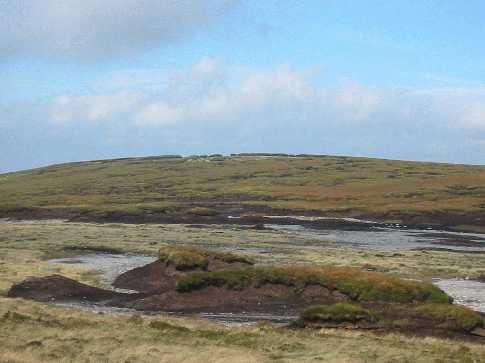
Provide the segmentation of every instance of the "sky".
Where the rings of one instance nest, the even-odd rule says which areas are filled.
[[[393,159],[485,164],[485,24],[483,20],[485,2],[478,0],[459,1],[455,0],[265,0],[0,0],[0,173],[71,161],[168,154],[199,154],[253,152],[304,153],[379,157]]]

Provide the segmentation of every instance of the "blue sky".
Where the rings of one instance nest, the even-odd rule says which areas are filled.
[[[107,0],[0,0],[0,173],[61,162],[102,158],[165,154],[191,154],[249,152],[319,153],[481,164],[485,163],[485,48],[484,2],[471,0],[466,3],[448,0],[420,1],[349,1],[343,0],[287,1]]]

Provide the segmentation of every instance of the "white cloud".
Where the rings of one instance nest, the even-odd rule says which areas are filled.
[[[462,113],[460,120],[463,126],[472,129],[478,129],[485,130],[485,99],[481,102],[476,102],[465,106]]]
[[[275,70],[265,71],[260,71],[250,75],[245,79],[241,87],[242,95],[248,100],[255,104],[263,104],[277,100],[282,102],[293,101],[304,102],[314,97],[314,90],[307,79],[305,79],[304,74],[292,70],[287,66],[279,66]]]
[[[58,124],[67,124],[78,121],[86,121],[94,124],[113,120],[114,118],[134,111],[140,104],[143,99],[143,95],[135,92],[121,91],[116,93],[104,95],[72,96],[60,96],[54,99],[49,109],[50,117],[51,121]]]
[[[379,92],[354,82],[346,82],[328,95],[338,109],[346,119],[363,120],[370,117],[373,113],[380,108],[381,102],[385,102],[385,97]]]
[[[164,126],[176,124],[183,121],[184,112],[180,109],[172,106],[168,104],[163,101],[159,101],[159,102],[146,105],[134,116],[134,121],[135,125],[140,126]]]
[[[171,1],[149,0],[4,0],[0,2],[0,60],[18,55],[39,55],[64,58],[98,59],[145,49],[152,46],[177,41],[208,25],[215,19],[237,4],[238,0],[183,0]]]
[[[181,125],[185,128],[216,123],[242,125],[248,130],[265,125],[301,125],[308,128],[335,125],[355,127],[373,127],[377,125],[394,125],[410,132],[431,128],[456,128],[485,129],[485,95],[474,89],[467,91],[463,89],[453,92],[449,89],[397,90],[376,89],[354,82],[345,82],[335,86],[325,87],[313,82],[311,75],[304,70],[297,70],[287,65],[278,66],[271,69],[244,69],[226,64],[220,60],[212,58],[204,58],[191,67],[183,69],[128,72],[128,77],[118,72],[115,83],[121,90],[85,96],[63,95],[54,100],[50,108],[52,121],[59,123],[82,122],[95,125],[110,122],[140,128],[173,128]],[[150,72],[156,75],[154,82],[158,86],[151,88],[147,86]]]

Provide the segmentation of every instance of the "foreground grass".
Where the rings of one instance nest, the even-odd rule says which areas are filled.
[[[474,344],[430,338],[413,338],[396,335],[377,336],[371,333],[339,330],[292,331],[279,329],[264,324],[254,327],[227,328],[204,321],[163,317],[112,316],[59,308],[29,301],[0,298],[0,362],[201,362],[316,362],[485,362],[485,347]],[[18,282],[29,276],[41,276],[57,273],[88,283],[100,283],[98,276],[89,270],[71,265],[48,263],[47,258],[70,256],[102,251],[140,253],[156,256],[161,247],[188,244],[204,247],[231,249],[245,248],[251,258],[262,263],[295,263],[321,265],[351,266],[366,269],[370,266],[394,274],[424,278],[431,276],[464,276],[484,273],[485,259],[479,255],[438,252],[373,253],[320,245],[318,251],[311,244],[310,240],[275,231],[260,231],[230,227],[193,228],[189,226],[164,225],[70,224],[50,222],[46,223],[0,223],[0,297],[14,282]],[[272,253],[260,254],[261,249]]]
[[[389,335],[379,336],[368,333],[329,329],[319,330],[292,331],[263,324],[251,327],[237,327],[227,328],[201,320],[164,317],[143,317],[131,315],[119,316],[103,315],[64,309],[27,301],[0,298],[0,361],[13,363],[58,362],[239,362],[423,362],[485,362],[485,347],[477,344],[430,338],[412,338],[399,335]]]
[[[485,167],[445,164],[392,161],[366,158],[301,156],[297,157],[271,157],[248,156],[236,157],[145,158],[74,163],[0,175],[0,211],[5,215],[13,211],[47,210],[60,214],[69,214],[99,217],[166,215],[181,213],[206,216],[216,215],[219,209],[236,210],[242,203],[250,209],[256,206],[292,210],[296,212],[314,211],[328,215],[357,216],[374,215],[392,217],[448,212],[456,214],[473,212],[485,214]]]

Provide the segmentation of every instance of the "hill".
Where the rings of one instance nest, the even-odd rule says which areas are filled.
[[[436,225],[465,230],[485,230],[485,167],[477,166],[330,156],[266,154],[240,154],[224,157],[219,155],[184,157],[168,156],[91,161],[64,164],[0,175],[0,217],[32,219],[41,218],[66,218],[74,220],[123,221],[129,222],[224,221],[229,216],[237,216],[245,214],[304,215],[364,218],[404,223]]]

